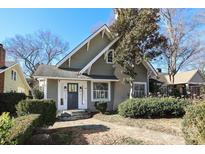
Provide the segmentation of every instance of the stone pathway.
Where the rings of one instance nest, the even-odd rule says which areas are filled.
[[[48,128],[52,130],[55,129],[70,129],[74,131],[75,129],[76,133],[76,137],[73,142],[73,144],[113,144],[117,143],[119,138],[125,137],[129,137],[138,140],[142,140],[145,144],[166,145],[178,145],[185,144],[183,137],[173,135],[162,132],[150,130],[149,129],[134,127],[127,126],[123,126],[111,123],[106,122],[92,118],[89,119],[79,120],[74,121],[58,122],[56,122],[52,127]]]

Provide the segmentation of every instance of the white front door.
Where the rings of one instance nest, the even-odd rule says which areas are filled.
[[[67,110],[68,108],[68,101],[69,103],[68,98],[68,83],[77,83],[78,85],[78,109],[87,109],[87,81],[81,81],[65,80],[59,80],[58,83],[58,110]]]

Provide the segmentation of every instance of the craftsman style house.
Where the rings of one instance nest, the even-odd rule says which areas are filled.
[[[113,46],[118,40],[118,38],[114,36],[106,25],[104,25],[97,30],[55,65],[40,65],[34,74],[34,76],[39,82],[39,87],[44,93],[44,99],[54,99],[57,103],[57,110],[80,109],[95,110],[94,102],[99,101],[108,102],[108,110],[113,110],[117,108],[118,104],[130,97],[130,85],[124,82],[123,83],[124,74],[122,74],[120,66],[113,63],[114,54],[113,50]],[[134,67],[138,73],[134,82],[133,86],[133,90],[131,95],[135,97],[142,97],[148,95],[149,83],[149,76],[153,75],[157,75],[157,73],[153,67],[147,62],[142,62],[142,63]]]
[[[31,90],[29,85],[28,84],[26,80],[19,64],[15,62],[5,61],[6,53],[5,49],[4,49],[2,44],[0,44],[0,93],[13,92],[20,93],[24,93],[27,95],[29,95],[29,91]]]

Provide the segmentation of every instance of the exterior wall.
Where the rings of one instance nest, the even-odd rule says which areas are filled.
[[[102,75],[113,76],[114,74],[114,68],[112,64],[107,64],[106,62],[106,58],[104,54],[103,56],[102,56],[92,65],[90,73],[92,75]]]
[[[23,78],[21,77],[23,76],[20,76],[19,70],[17,65],[13,67],[14,68],[9,69],[4,72],[5,73],[4,84],[4,92],[9,92],[13,91],[18,92],[22,92],[26,94],[27,95],[29,95],[29,90],[25,83]],[[11,71],[13,70],[17,72],[17,77],[16,81],[12,80],[11,77]]]
[[[114,73],[116,77],[120,80],[119,82],[115,82],[114,87],[114,95],[113,110],[116,110],[118,105],[122,102],[129,98],[130,96],[130,86],[129,84],[124,82],[123,79],[127,77],[127,76],[122,73],[121,74],[121,69],[119,65],[117,65]],[[147,75],[147,70],[142,64],[135,66],[135,71],[138,72],[138,73],[134,82],[146,82],[147,88],[147,92],[148,94],[149,82]]]
[[[198,73],[196,74],[195,74],[189,82],[195,82],[198,83],[196,82],[201,83],[205,82],[205,81],[202,76]]]
[[[58,80],[52,79],[48,79],[47,82],[47,99],[52,99],[56,102],[58,102]]]
[[[102,37],[102,33],[100,33],[96,36],[90,41],[89,48],[87,52],[87,44],[85,45],[71,57],[70,63],[70,67],[73,68],[81,69],[87,64],[104,48],[111,42],[105,34],[103,38]],[[60,67],[63,68],[68,68],[68,64],[69,64],[68,60]]]
[[[4,73],[0,73],[0,93],[3,93],[4,91]]]
[[[140,64],[135,67],[135,72],[137,72],[137,75],[135,79],[136,82],[147,82],[148,84],[147,77],[147,70],[144,66],[143,64]]]

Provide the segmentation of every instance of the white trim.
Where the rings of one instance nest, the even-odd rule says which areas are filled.
[[[16,63],[11,66],[1,71],[0,72],[1,73],[2,73],[15,66],[19,64],[17,63]]]
[[[145,89],[144,92],[146,97],[147,95],[147,82],[133,82],[133,92],[134,90],[134,84],[145,85]]]
[[[117,79],[87,79],[73,78],[68,78],[56,77],[42,76],[34,76],[34,78],[38,78],[37,79],[39,78],[52,79],[66,80],[70,80],[83,81],[111,81],[116,82],[121,80]]]
[[[79,81],[63,80],[59,80],[58,93],[59,94],[58,97],[58,111],[61,110],[67,110],[68,108],[68,104],[67,95],[68,93],[67,88],[67,84],[70,83],[77,83],[78,85],[78,109],[86,109],[88,108],[87,95],[87,82],[85,81]],[[63,100],[63,105],[61,105],[61,97]],[[66,87],[66,89],[63,88]],[[82,88],[82,89],[80,88],[81,86]]]
[[[112,35],[107,25],[104,25],[100,28],[90,36],[77,47],[66,56],[60,61],[55,65],[58,67],[59,67],[69,58],[73,55],[81,48],[85,45],[92,39],[97,35],[103,30],[105,30]]]
[[[93,59],[78,73],[82,73],[81,74],[83,73],[95,62],[110,48],[119,38],[118,36],[116,39],[115,39],[107,46]]]
[[[100,81],[95,82],[97,81],[91,81],[91,102],[100,101],[109,101],[107,102],[111,101],[111,83],[110,82]],[[108,99],[94,99],[93,96],[93,83],[108,83]]]
[[[114,49],[111,49],[107,51],[106,58],[106,63],[109,64],[113,64],[114,56]],[[111,51],[112,53],[112,62],[108,62],[108,55]]]
[[[154,67],[149,63],[151,62],[145,61],[142,62],[145,67],[147,66],[149,69],[150,67],[150,70],[155,74],[153,75],[158,76],[158,74]]]

